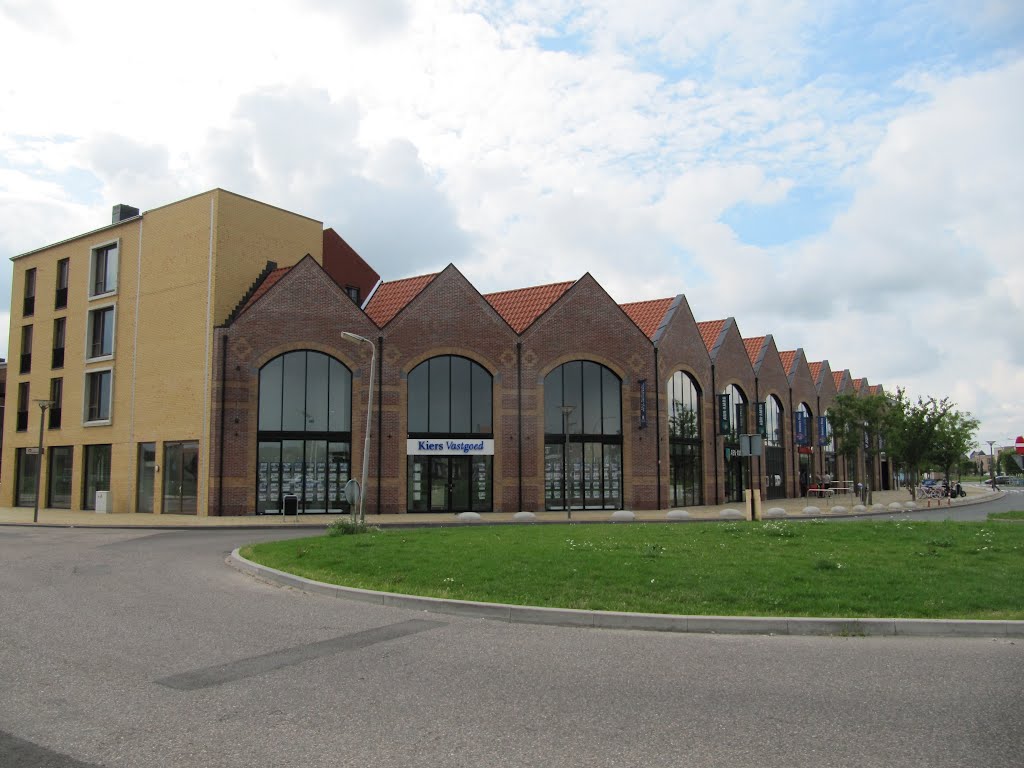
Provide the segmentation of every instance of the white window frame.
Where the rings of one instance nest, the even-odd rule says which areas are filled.
[[[92,246],[90,250],[90,261],[87,288],[88,298],[92,300],[111,296],[117,293],[119,280],[120,246],[120,238]],[[100,293],[92,293],[95,282],[96,259],[99,252],[110,248],[112,245],[116,250],[115,262],[112,271],[108,262],[107,274],[108,278],[112,275],[114,284],[113,289]]]
[[[103,304],[104,305],[91,306],[88,311],[86,326],[86,334],[84,346],[84,357],[87,362],[94,362],[105,361],[113,359],[116,348],[117,305],[113,303]],[[91,356],[91,352],[93,331],[93,318],[95,314],[108,310],[112,310],[111,319],[111,352],[105,355]]]
[[[88,369],[84,372],[82,409],[82,414],[83,426],[105,426],[112,424],[112,412],[114,400],[113,389],[114,378],[113,375],[113,367],[103,367]],[[93,374],[99,374],[105,372],[110,374],[110,383],[107,406],[108,415],[106,419],[89,420],[88,415],[90,396],[90,376]]]

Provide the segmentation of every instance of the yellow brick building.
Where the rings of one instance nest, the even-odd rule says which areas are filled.
[[[214,327],[222,324],[271,261],[280,267],[292,265],[308,254],[323,264],[323,223],[219,189],[141,213],[127,206],[114,206],[113,224],[13,258],[7,402],[0,481],[0,505],[34,506],[36,473],[41,463],[39,506],[91,510],[97,503],[96,491],[106,491],[107,512],[206,513]],[[36,455],[42,418],[43,462]],[[44,413],[38,401],[53,402]]]

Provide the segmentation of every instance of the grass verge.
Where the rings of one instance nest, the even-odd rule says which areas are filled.
[[[1024,520],[1024,511],[1006,511],[1008,512],[992,513],[988,514],[988,519],[1015,520]]]
[[[360,536],[328,536],[264,543],[243,548],[243,557],[318,581],[369,589],[446,598],[583,609],[707,615],[1024,619],[1024,527],[954,522],[867,522],[838,525],[817,521],[800,522],[772,521],[760,523],[509,526],[375,530]]]

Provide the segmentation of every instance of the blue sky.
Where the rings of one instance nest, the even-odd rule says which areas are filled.
[[[802,347],[808,356],[888,387],[950,397],[983,420],[979,439],[1003,439],[1023,432],[1024,345],[1009,318],[1024,316],[1024,216],[1024,5],[1014,0],[967,2],[818,2],[794,0],[492,2],[488,0],[297,0],[267,7],[238,2],[136,3],[129,12],[109,1],[0,0],[0,197],[0,251],[10,256],[104,225],[115,202],[150,208],[217,186],[321,219],[337,230],[390,280],[455,264],[484,292],[565,280],[591,272],[620,303],[685,293],[699,321],[734,316],[746,337],[773,333],[781,350]],[[10,267],[0,272],[0,293],[10,294]]]

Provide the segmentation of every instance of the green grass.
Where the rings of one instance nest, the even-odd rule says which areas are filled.
[[[720,615],[1024,619],[1024,526],[946,522],[882,522],[844,523],[770,521],[761,523],[500,526],[377,531],[355,536],[327,536],[267,543],[243,548],[243,557],[319,581],[390,592],[504,603],[654,613]]]
[[[994,513],[990,513],[988,516],[989,519],[1020,520],[1024,520],[1024,511],[1006,511],[1008,512]]]

